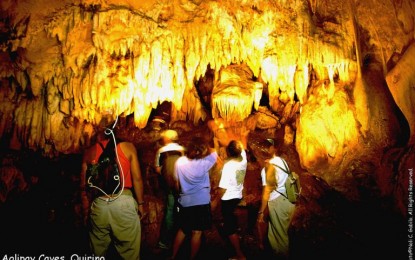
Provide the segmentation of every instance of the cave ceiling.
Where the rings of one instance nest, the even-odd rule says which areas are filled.
[[[93,125],[98,123],[102,113],[112,112],[116,116],[132,116],[135,128],[142,129],[148,125],[152,111],[165,101],[171,102],[171,122],[183,120],[197,124],[212,118],[231,124],[245,122],[255,116],[257,128],[284,127],[287,135],[295,136],[295,145],[304,168],[312,169],[320,160],[336,166],[344,161],[344,157],[369,140],[378,147],[393,146],[404,133],[408,136],[404,142],[413,143],[415,128],[415,70],[414,21],[415,5],[414,0],[372,1],[326,1],[204,0],[145,1],[121,0],[104,1],[34,0],[1,0],[0,7],[0,136],[8,146],[72,153],[80,152],[88,143],[94,133]],[[260,113],[269,115],[277,123],[261,120]]]

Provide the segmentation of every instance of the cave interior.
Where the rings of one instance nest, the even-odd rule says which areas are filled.
[[[221,233],[220,201],[218,187],[223,161],[226,157],[225,144],[232,140],[241,140],[244,133],[249,132],[247,142],[248,166],[244,184],[244,198],[238,209],[241,242],[248,259],[272,259],[268,251],[258,248],[259,233],[256,218],[262,192],[260,172],[268,155],[263,141],[270,138],[279,144],[282,157],[286,159],[291,169],[299,174],[302,190],[289,230],[291,259],[314,257],[326,259],[403,259],[412,256],[412,179],[415,157],[415,6],[414,0],[347,1],[323,0],[172,0],[76,0],[2,0],[0,6],[0,226],[2,243],[0,254],[63,256],[74,254],[89,255],[87,228],[82,226],[79,177],[83,151],[95,142],[96,127],[104,114],[110,113],[116,121],[115,130],[118,139],[132,142],[137,149],[144,186],[146,216],[142,220],[142,259],[164,259],[168,256],[156,248],[163,215],[163,190],[154,167],[155,154],[160,145],[160,133],[167,128],[179,132],[179,143],[186,145],[194,135],[211,139],[220,157],[210,174],[213,227],[204,233],[199,259],[227,259],[231,254],[226,240]],[[110,250],[108,259],[117,259],[116,251]]]

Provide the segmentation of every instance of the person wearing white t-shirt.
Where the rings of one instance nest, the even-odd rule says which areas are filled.
[[[237,216],[235,215],[235,211],[243,196],[244,181],[247,167],[247,158],[246,153],[241,142],[234,140],[229,142],[226,148],[228,158],[224,164],[219,185],[223,194],[221,198],[221,207],[223,219],[223,231],[228,237],[235,251],[236,259],[246,259],[240,247],[240,242],[237,233],[238,225]]]

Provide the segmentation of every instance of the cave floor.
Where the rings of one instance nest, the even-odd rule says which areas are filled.
[[[297,207],[297,229],[292,234],[290,242],[292,246],[291,259],[305,259],[309,258],[324,259],[407,259],[408,241],[408,221],[392,210],[390,205],[395,203],[386,199],[378,200],[355,201],[347,200],[331,191],[317,201],[311,200],[305,201]],[[38,256],[42,254],[53,256],[66,256],[65,259],[71,259],[70,255],[89,256],[87,230],[79,222],[79,217],[74,211],[75,201],[62,199],[57,196],[51,196],[45,193],[45,189],[41,188],[23,195],[11,194],[8,202],[0,205],[0,237],[3,241],[0,245],[0,259],[4,259],[3,255]],[[268,249],[260,250],[255,226],[257,208],[253,207],[240,207],[238,211],[238,219],[240,228],[241,246],[248,259],[277,259],[270,254]],[[220,233],[220,219],[215,218],[212,228],[204,233],[202,244],[198,259],[211,259],[218,260],[227,259],[232,256],[229,245]],[[169,258],[169,253],[149,245],[154,244],[147,233],[143,236],[141,253],[144,260],[165,259]],[[189,251],[189,246],[187,242],[183,245],[178,259],[186,259]],[[119,260],[114,252],[110,251],[108,259]],[[62,193],[60,189],[54,194]]]
[[[321,259],[401,259],[406,255],[407,241],[399,223],[388,212],[367,207],[359,207],[355,206],[354,210],[348,209],[349,214],[346,218],[355,215],[362,221],[347,227],[336,219],[331,227],[323,216],[319,216],[319,223],[315,223],[315,227],[297,232],[293,240],[293,259],[305,259],[311,257]],[[0,225],[2,244],[0,248],[0,259],[7,253],[9,257],[15,254],[22,256],[39,256],[43,254],[51,256],[63,256],[69,260],[72,255],[85,256],[90,256],[86,228],[74,226],[74,220],[63,216],[68,213],[62,212],[62,208],[58,211],[54,212],[43,210],[47,205],[43,208],[33,202],[29,203],[26,202],[17,207],[9,208],[3,205],[0,209],[1,220]],[[240,230],[241,246],[248,259],[277,259],[270,254],[268,249],[260,250],[253,222],[245,210],[240,210],[241,224]],[[227,259],[232,255],[229,244],[220,234],[218,230],[219,222],[214,223],[213,227],[204,233],[198,259],[213,259],[218,260]],[[147,260],[167,259],[170,255],[168,251],[148,246],[148,242],[144,239],[142,243],[142,259]],[[188,259],[189,242],[185,241],[180,251],[178,259]],[[119,260],[114,250],[110,249],[108,259]]]

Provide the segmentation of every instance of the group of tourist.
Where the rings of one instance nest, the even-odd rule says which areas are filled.
[[[187,236],[190,240],[189,259],[195,259],[201,246],[203,231],[210,229],[212,225],[211,200],[211,182],[208,174],[216,164],[219,156],[217,150],[204,137],[194,137],[184,146],[180,145],[177,132],[173,130],[166,130],[161,133],[162,146],[157,151],[155,161],[155,171],[161,175],[161,186],[166,193],[164,216],[158,246],[168,251],[172,260],[177,258],[181,247]],[[125,179],[125,191],[113,201],[107,196],[101,196],[88,201],[87,196],[83,196],[84,200],[85,223],[89,225],[90,242],[92,251],[95,255],[105,255],[109,245],[112,241],[120,256],[124,259],[140,259],[141,230],[140,221],[143,215],[143,203],[142,180],[135,148],[131,143],[125,142],[116,145],[118,150],[124,160],[121,164]],[[233,254],[230,259],[246,259],[239,240],[236,210],[243,197],[244,181],[248,163],[246,151],[246,141],[236,140],[228,140],[226,144],[226,156],[222,169],[219,183],[223,224],[223,231],[232,246]],[[268,223],[268,241],[271,249],[277,256],[288,257],[288,236],[287,232],[294,207],[285,197],[280,195],[285,193],[284,182],[286,173],[274,166],[274,170],[271,178],[268,170],[265,166],[261,174],[263,186],[262,200],[258,215],[258,223]],[[100,151],[99,145],[85,152],[82,168],[81,181],[84,193],[86,180],[85,174],[88,163],[99,156]],[[279,164],[281,160],[277,155],[276,145],[270,144],[270,165]],[[264,217],[264,212],[268,212],[268,218]]]

